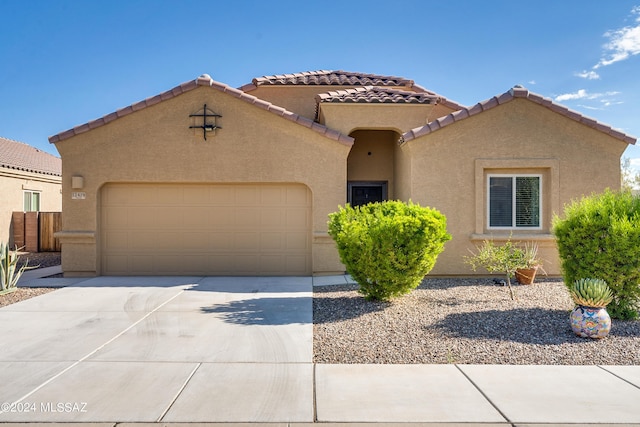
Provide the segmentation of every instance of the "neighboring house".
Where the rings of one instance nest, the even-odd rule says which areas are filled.
[[[620,155],[636,139],[519,87],[467,108],[402,78],[340,71],[319,71],[257,78],[237,90],[205,76],[50,138],[63,158],[63,231],[58,234],[63,246],[62,266],[66,275],[300,275],[342,273],[344,269],[327,229],[328,214],[346,203],[358,204],[377,200],[398,199],[435,207],[446,215],[451,236],[433,271],[434,275],[471,275],[462,258],[485,238],[539,242],[547,273],[560,274],[557,252],[551,230],[552,217],[570,200],[609,188],[620,188]]]
[[[6,243],[13,247],[12,212],[43,211],[60,212],[62,204],[62,171],[60,158],[18,141],[0,137],[0,241]]]

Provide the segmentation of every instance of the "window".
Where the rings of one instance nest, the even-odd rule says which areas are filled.
[[[40,193],[33,191],[24,191],[24,212],[36,211],[40,211]]]
[[[489,175],[488,180],[488,227],[514,229],[522,228],[531,229],[541,229],[541,175]]]

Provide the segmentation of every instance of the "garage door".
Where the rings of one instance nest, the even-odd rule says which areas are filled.
[[[311,194],[306,186],[298,184],[207,185],[193,184],[109,184],[102,188],[100,213],[101,241],[101,272],[106,275],[311,275]]]

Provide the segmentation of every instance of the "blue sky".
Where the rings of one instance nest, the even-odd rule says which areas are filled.
[[[362,1],[358,0],[310,2],[297,0],[262,1],[120,0],[0,0],[0,136],[22,141],[57,155],[48,137],[208,73],[216,80],[238,88],[257,76],[325,69],[333,69],[407,77],[426,88],[468,106],[502,93],[517,84],[630,134],[640,138],[640,0],[554,0]],[[640,142],[638,147],[631,147],[624,153],[640,169]]]

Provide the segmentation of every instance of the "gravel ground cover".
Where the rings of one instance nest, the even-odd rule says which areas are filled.
[[[38,266],[38,268],[42,268],[60,265],[61,259],[60,252],[42,252],[38,253],[24,253],[19,256],[18,266],[22,266],[27,261],[29,266]],[[57,288],[41,287],[43,288],[19,288],[15,291],[7,294],[0,295],[0,307],[6,306],[24,300],[53,291]]]
[[[20,266],[27,262],[29,266],[38,266],[38,268],[42,268],[54,266],[61,264],[61,252],[31,252],[29,253],[23,253],[19,255],[18,264]]]
[[[420,287],[409,294],[388,303],[366,301],[357,291],[356,285],[318,287],[314,289],[313,309],[314,321],[314,359],[315,363],[434,364],[565,364],[588,365],[601,364],[624,365],[640,365],[640,321],[614,321],[610,335],[601,341],[576,337],[570,329],[568,318],[573,305],[562,280],[537,281],[534,285],[514,285],[517,300],[511,301],[507,287],[494,284],[492,279],[426,279]]]

